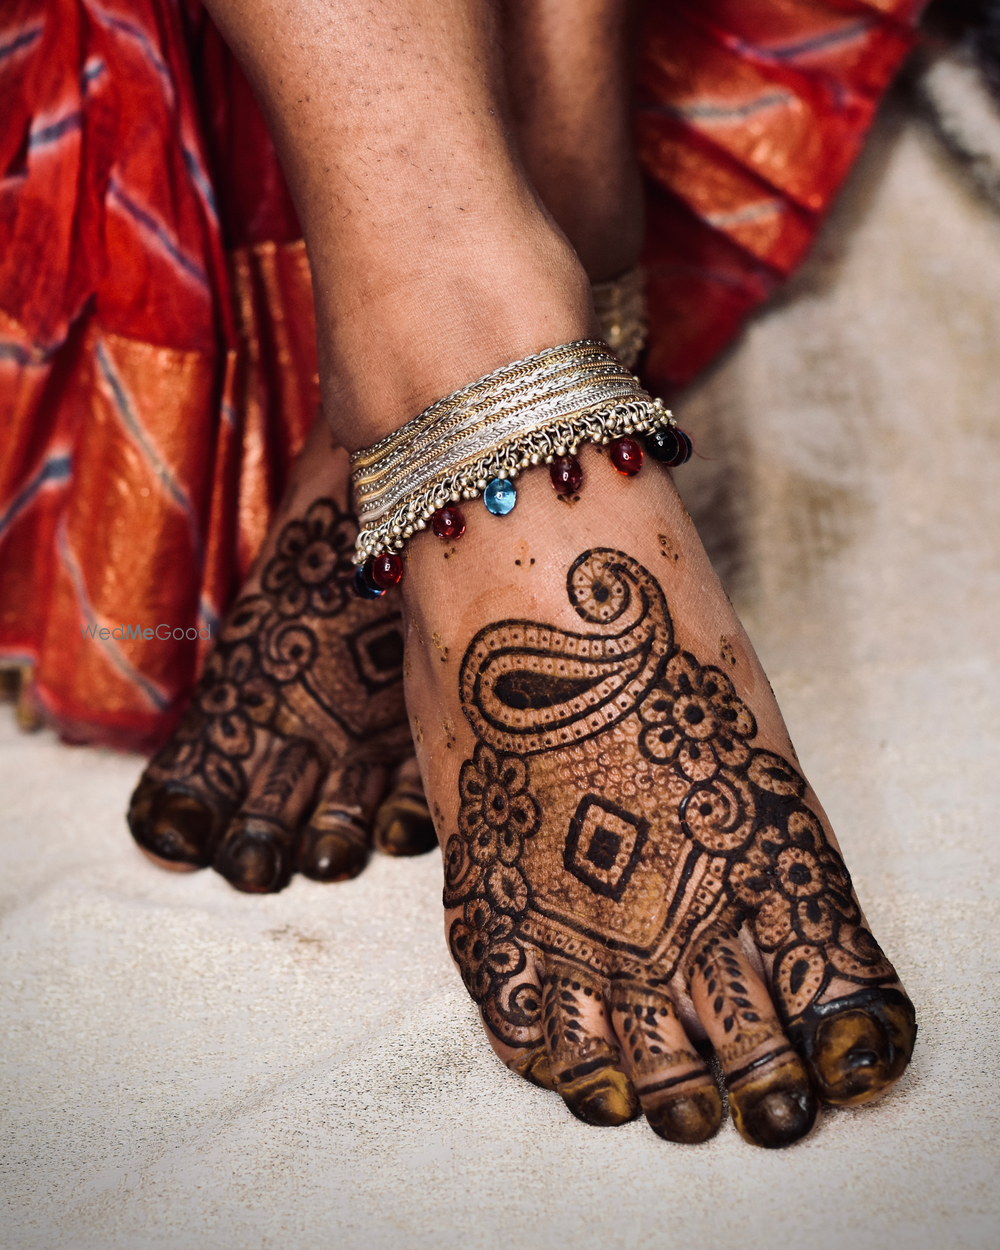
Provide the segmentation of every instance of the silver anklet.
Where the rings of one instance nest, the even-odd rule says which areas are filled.
[[[682,464],[690,455],[691,443],[660,399],[653,399],[603,342],[584,340],[552,348],[505,366],[433,404],[394,433],[351,456],[354,497],[360,525],[355,558],[357,592],[372,598],[401,579],[403,563],[398,554],[413,534],[430,526],[439,537],[453,540],[465,532],[465,521],[456,504],[483,496],[486,508],[496,516],[509,513],[517,500],[513,479],[524,469],[545,463],[558,494],[575,494],[584,476],[576,458],[581,443],[608,444],[612,465],[627,477],[639,471],[643,456],[642,435],[648,452],[666,464]]]

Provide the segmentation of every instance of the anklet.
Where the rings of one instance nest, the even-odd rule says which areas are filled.
[[[691,454],[691,442],[659,399],[652,399],[603,342],[585,340],[552,348],[498,370],[440,400],[391,435],[351,456],[354,497],[360,524],[355,558],[359,594],[377,592],[399,582],[403,570],[399,553],[413,534],[430,526],[439,537],[456,540],[466,529],[459,502],[483,496],[486,509],[498,517],[509,513],[517,502],[514,480],[521,470],[546,463],[557,494],[576,494],[584,479],[577,455],[581,443],[609,444],[609,458],[618,472],[631,477],[641,469],[644,447],[653,457],[671,466],[685,462]]]
[[[591,283],[591,290],[595,311],[605,340],[628,370],[634,369],[648,339],[648,323],[645,292],[645,274],[641,267],[636,266],[613,280]]]

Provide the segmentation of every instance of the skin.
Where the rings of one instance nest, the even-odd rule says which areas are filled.
[[[701,1142],[719,1128],[722,1100],[696,1042],[708,1039],[725,1075],[734,1122],[746,1141],[768,1147],[787,1145],[811,1130],[820,1101],[840,1105],[869,1101],[898,1080],[912,1052],[916,1022],[897,975],[866,926],[823,809],[802,774],[763,670],[720,587],[665,470],[650,462],[636,480],[626,480],[592,447],[583,455],[584,483],[576,502],[558,500],[541,472],[519,479],[516,510],[501,521],[470,504],[467,533],[442,560],[442,544],[422,536],[412,544],[405,582],[408,708],[424,729],[418,752],[445,857],[448,944],[499,1056],[514,1070],[559,1092],[573,1113],[590,1123],[617,1124],[643,1111],[655,1132],[674,1141]],[[427,661],[422,640],[434,632],[456,659],[448,672]],[[459,611],[444,590],[457,580],[465,593]],[[448,725],[444,751],[428,732],[434,725]]]
[[[819,1101],[858,1104],[884,1093],[905,1069],[915,1037],[914,1016],[894,971],[867,930],[823,810],[802,775],[768,684],[665,472],[652,464],[627,481],[594,448],[583,449],[584,484],[576,502],[556,499],[542,469],[518,479],[518,507],[503,521],[470,504],[466,536],[445,546],[425,531],[408,546],[403,588],[406,698],[426,793],[446,858],[446,928],[453,957],[482,1012],[491,1044],[514,1071],[559,1091],[572,1113],[593,1124],[616,1124],[643,1111],[655,1131],[675,1141],[702,1141],[718,1127],[722,1102],[696,1042],[709,1041],[727,1078],[735,1126],[754,1145],[784,1146],[810,1131]],[[367,447],[441,396],[515,359],[595,332],[586,271],[527,175],[505,77],[503,11],[481,2],[318,3],[314,0],[216,0],[212,12],[249,72],[270,119],[304,226],[316,294],[324,408],[341,446]],[[619,683],[613,714],[587,720],[603,680]],[[548,714],[569,736],[547,740],[540,724]]]
[[[348,503],[347,458],[320,420],[313,430],[275,524],[243,590],[222,625],[221,634],[179,728],[146,769],[130,802],[129,825],[140,847],[161,866],[180,870],[212,866],[238,889],[270,893],[283,887],[295,870],[321,882],[353,878],[366,864],[371,846],[389,854],[418,854],[436,844],[415,766],[402,693],[402,630],[397,592],[366,602],[353,595],[351,556],[358,526]]]
[[[248,637],[232,623],[261,598],[261,576],[292,531],[306,524],[316,500],[331,500],[341,515],[350,513],[348,458],[320,415],[259,558],[224,625],[221,655],[210,661],[183,723],[143,775],[130,807],[129,825],[141,849],[161,867],[182,871],[211,865],[240,890],[265,893],[283,888],[295,870],[319,881],[344,881],[364,869],[371,847],[396,855],[420,854],[435,844],[408,733],[398,733],[405,720],[400,670],[379,676],[378,711],[366,707],[370,692],[363,672],[339,662],[343,638],[399,609],[396,591],[374,604],[349,600],[344,611],[319,618],[307,608],[296,618],[318,641],[316,652],[294,682],[273,688],[267,712],[247,706],[242,689],[250,673],[234,689],[224,658],[235,649],[227,637]],[[637,24],[635,7],[592,0],[546,0],[541,4],[513,0],[497,12],[494,34],[502,42],[512,130],[533,191],[560,225],[593,282],[616,277],[636,263],[643,238],[641,184],[631,136],[631,71]],[[286,748],[296,742],[303,774],[296,786],[276,785],[273,778],[287,771]],[[306,121],[321,134],[330,120],[322,113]],[[235,723],[223,734],[222,708],[235,713]],[[330,575],[343,579],[353,571],[333,562]],[[414,176],[409,166],[393,175],[404,185]],[[251,635],[258,653],[265,640],[261,629]],[[322,144],[305,122],[300,122],[313,143]],[[229,21],[245,20],[235,6]],[[349,40],[340,59],[353,55]],[[262,678],[256,660],[253,680]],[[270,39],[270,26],[257,37]],[[426,237],[411,246],[428,247]]]

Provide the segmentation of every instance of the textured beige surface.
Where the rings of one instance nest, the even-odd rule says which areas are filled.
[[[694,1149],[663,1144],[640,1122],[611,1131],[583,1127],[553,1097],[519,1083],[491,1057],[443,949],[437,857],[404,864],[379,860],[357,883],[326,888],[298,879],[282,896],[245,899],[211,874],[177,877],[153,869],[131,848],[122,817],[137,761],[17,735],[7,710],[0,715],[0,1015],[3,1070],[0,1245],[98,1250],[311,1247],[746,1248],[994,1247],[1000,1242],[997,961],[1000,782],[1000,584],[1000,219],[973,199],[921,129],[890,108],[809,269],[682,408],[708,459],[685,470],[684,487],[770,670],[805,767],[832,814],[872,923],[917,1001],[922,1026],[914,1065],[882,1106],[827,1115],[813,1137],[784,1153],[751,1150],[727,1122],[716,1140]]]

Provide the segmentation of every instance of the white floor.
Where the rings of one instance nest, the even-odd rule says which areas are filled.
[[[827,1115],[813,1137],[786,1152],[753,1151],[727,1122],[716,1140],[695,1149],[668,1146],[639,1123],[603,1132],[576,1123],[556,1099],[517,1082],[491,1056],[443,948],[437,859],[377,863],[354,884],[325,888],[299,879],[279,897],[242,898],[211,873],[178,878],[150,867],[131,846],[122,816],[139,761],[20,736],[0,709],[0,1056],[3,1062],[0,1246],[63,1250],[397,1248],[786,1248],[849,1250],[1000,1245],[997,981],[1000,783],[1000,218],[978,202],[920,126],[891,106],[808,269],[682,407],[707,459],[684,471],[684,489],[768,667],[806,769],[834,819],[869,918],[918,1003],[920,1038],[911,1072],[881,1106]]]

